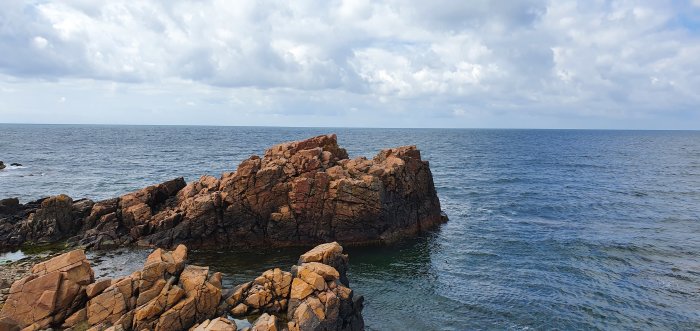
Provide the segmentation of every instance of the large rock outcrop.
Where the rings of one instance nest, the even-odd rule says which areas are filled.
[[[31,275],[14,282],[7,301],[0,312],[0,330],[80,329],[97,330],[161,330],[165,331],[188,330],[236,330],[236,323],[226,318],[228,314],[241,318],[257,317],[252,326],[252,330],[363,330],[364,324],[361,313],[363,300],[361,296],[353,296],[353,291],[340,281],[342,273],[332,266],[324,263],[324,258],[309,260],[303,256],[290,272],[274,269],[266,271],[253,281],[231,289],[222,289],[222,273],[210,272],[209,268],[186,264],[187,248],[182,244],[172,251],[157,249],[149,255],[142,269],[122,278],[95,280],[93,272],[82,250],[75,250],[35,265]],[[338,243],[321,245],[313,250],[330,261],[348,261]]]
[[[146,246],[173,247],[180,243],[198,247],[265,246],[307,245],[336,240],[346,244],[356,244],[388,242],[418,233],[444,221],[429,166],[414,145],[383,150],[371,159],[361,157],[349,160],[346,150],[338,146],[336,135],[324,135],[304,140],[277,145],[265,151],[263,157],[253,156],[241,163],[235,172],[225,173],[219,178],[205,176],[187,185],[181,177],[115,198],[94,203],[88,200],[73,201],[66,196],[51,197],[34,203],[40,205],[25,217],[28,208],[21,206],[16,213],[9,212],[3,215],[0,207],[0,245],[11,246],[23,243],[50,242],[72,238],[68,241],[91,249],[137,243]]]
[[[86,287],[94,281],[94,274],[82,250],[77,250],[59,256],[34,266],[30,275],[13,283],[9,295],[0,313],[0,319],[10,320],[23,328],[31,326],[33,330],[44,329],[50,326],[62,323],[65,318],[78,311],[86,298]]]

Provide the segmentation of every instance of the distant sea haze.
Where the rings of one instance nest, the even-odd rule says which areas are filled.
[[[345,129],[222,127],[18,125],[0,124],[0,158],[5,164],[20,163],[0,171],[0,198],[19,197],[23,202],[60,193],[97,200],[113,197],[182,175],[188,182],[206,174],[217,176],[234,170],[241,161],[277,143],[334,132],[351,157],[375,155],[380,149],[402,145],[417,145],[430,164],[442,206],[451,220],[435,231],[390,247],[349,248],[351,288],[365,296],[365,318],[368,330],[559,329],[651,329],[700,330],[700,145],[700,131],[505,130],[445,129]],[[238,253],[194,252],[193,258],[226,272],[227,283],[241,282],[263,270],[271,261]],[[280,250],[274,259],[291,263],[298,253]]]

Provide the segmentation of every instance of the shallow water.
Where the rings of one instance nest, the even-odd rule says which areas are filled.
[[[204,175],[230,171],[251,154],[261,154],[269,145],[334,131],[351,156],[372,156],[381,148],[415,143],[430,162],[441,203],[451,220],[429,235],[388,247],[348,248],[352,289],[366,297],[365,319],[369,330],[557,329],[700,329],[700,162],[700,132],[637,131],[367,129],[193,127],[69,126],[0,125],[0,161],[22,163],[24,167],[0,171],[0,197],[19,196],[24,202],[49,194],[66,193],[74,197],[107,198],[182,175],[189,181]],[[288,267],[296,261],[301,249],[264,252],[192,252],[192,261],[226,273],[225,282],[234,284],[249,280],[271,266]],[[139,267],[148,252],[136,250],[105,258],[111,273]]]
[[[23,252],[24,251],[18,250],[17,251],[13,251],[5,252],[0,253],[0,265],[4,264],[2,263],[7,263],[17,261],[26,257],[28,255]]]

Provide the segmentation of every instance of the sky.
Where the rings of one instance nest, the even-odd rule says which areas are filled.
[[[20,1],[4,0],[0,6],[0,123],[155,124],[201,125],[364,127],[563,128],[638,129],[700,129],[700,0],[608,1],[473,0],[285,1],[193,1],[109,0]]]

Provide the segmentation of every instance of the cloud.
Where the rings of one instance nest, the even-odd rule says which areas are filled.
[[[273,113],[295,125],[304,125],[313,115],[322,119],[321,125],[348,124],[347,117],[363,115],[349,124],[391,126],[398,122],[411,126],[540,126],[544,122],[568,126],[629,126],[627,120],[636,121],[632,126],[675,125],[674,119],[699,118],[700,97],[694,90],[700,83],[700,38],[698,1],[684,3],[676,1],[468,1],[293,1],[104,1],[9,1],[0,13],[0,63],[2,89],[20,90],[0,107],[0,114],[13,114],[13,118],[24,118],[17,111],[36,101],[22,99],[50,85],[57,93],[69,94],[77,118],[103,118],[102,122],[121,117],[122,107],[110,107],[112,113],[86,117],[90,104],[80,103],[79,90],[124,104],[165,102],[165,97],[180,96],[171,113],[160,121],[188,123],[209,105],[235,117],[243,112],[261,115],[259,126],[268,124],[262,114]]]

